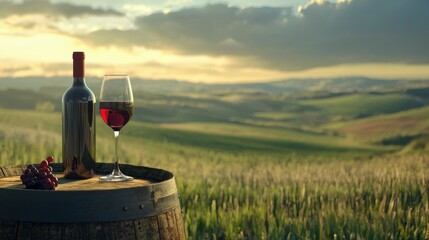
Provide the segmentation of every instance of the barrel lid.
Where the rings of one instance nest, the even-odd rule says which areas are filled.
[[[133,176],[138,179],[149,179],[151,183],[141,186],[133,186],[125,188],[113,189],[98,189],[92,190],[83,184],[81,189],[76,189],[68,191],[55,191],[33,190],[16,187],[0,187],[0,219],[7,220],[35,222],[60,223],[83,222],[104,222],[121,221],[137,219],[159,215],[170,211],[180,206],[174,176],[172,173],[165,170],[131,165],[121,164],[121,170],[126,174]],[[20,165],[16,166],[7,166],[0,169],[7,178],[2,179],[14,179],[6,176],[18,175],[20,169],[25,169],[26,165]],[[109,173],[113,168],[113,164],[98,163],[96,167],[96,173],[103,174]],[[53,164],[54,171],[60,172],[62,169],[62,164]],[[19,177],[15,177],[15,181],[19,181]],[[12,171],[16,171],[11,175]]]

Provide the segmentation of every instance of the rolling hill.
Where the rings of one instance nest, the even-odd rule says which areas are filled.
[[[135,78],[131,75],[132,84],[135,91],[141,91],[165,93],[171,94],[184,93],[200,93],[205,94],[209,93],[230,92],[265,92],[275,94],[313,92],[338,93],[349,92],[362,92],[379,91],[383,92],[394,91],[402,89],[419,88],[429,87],[429,80],[406,80],[384,79],[374,79],[362,77],[358,77],[299,79],[276,80],[260,83],[219,84],[194,83],[185,81],[169,80],[156,80]],[[68,76],[46,77],[36,76],[31,77],[9,78],[0,78],[0,88],[5,89],[39,90],[46,87],[61,89],[65,89],[71,84],[72,78]],[[89,87],[97,92],[101,85],[101,77],[93,76],[86,77]]]
[[[155,155],[157,146],[163,146],[169,149],[191,149],[227,152],[252,152],[260,154],[271,153],[287,155],[292,153],[305,154],[328,154],[333,155],[352,154],[364,156],[400,150],[415,140],[423,138],[429,131],[429,126],[424,122],[428,115],[429,99],[428,88],[416,88],[417,85],[426,86],[429,81],[409,81],[352,78],[348,79],[290,80],[256,84],[219,84],[215,85],[170,81],[133,80],[136,109],[129,127],[124,130],[131,140],[125,140],[130,147],[143,140]],[[58,151],[60,127],[61,96],[70,83],[70,79],[23,78],[19,79],[1,79],[0,102],[3,141],[9,139],[9,132],[15,132],[24,140],[26,132],[35,138],[45,138],[50,135],[56,142],[45,140],[53,151]],[[107,127],[100,123],[100,141],[108,143],[110,137]],[[100,79],[89,78],[88,83],[97,95],[99,89]],[[101,152],[111,151],[103,146]]]
[[[398,112],[405,110],[421,107],[425,105],[425,101],[418,97],[409,95],[402,93],[373,94],[369,93],[358,93],[354,94],[349,94],[342,96],[334,97],[323,99],[316,99],[299,101],[302,104],[308,106],[312,106],[317,108],[329,115],[334,119],[339,119],[343,120],[359,118],[370,116],[386,114]]]
[[[328,129],[337,131],[343,135],[351,136],[362,141],[370,142],[388,145],[405,145],[413,141],[429,134],[429,123],[428,119],[429,113],[429,106],[425,106],[425,107],[407,110],[391,114],[371,117],[362,119],[344,122],[327,124],[325,127]]]

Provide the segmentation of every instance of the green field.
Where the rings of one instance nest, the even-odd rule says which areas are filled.
[[[366,93],[364,94],[353,94],[325,99],[307,100],[300,101],[302,104],[316,107],[329,114],[335,118],[346,119],[358,118],[381,114],[392,113],[414,108],[422,107],[424,104],[420,98],[400,93],[388,94],[370,94]]]
[[[175,174],[181,198],[186,235],[191,239],[429,239],[429,153],[425,147],[429,126],[426,120],[429,110],[425,98],[400,91],[368,96],[369,93],[336,94],[319,98],[321,94],[307,93],[290,95],[266,93],[231,92],[225,89],[204,94],[200,92],[180,93],[141,92],[136,89],[136,114],[120,134],[120,162],[167,169]],[[0,109],[0,164],[4,165],[39,161],[48,155],[53,155],[61,162],[61,113],[53,96],[46,96],[36,90],[18,90],[11,92],[4,90],[5,98],[9,101],[15,97],[15,105],[11,106],[3,102]],[[113,154],[113,134],[97,115],[97,162],[111,162]],[[22,94],[35,97],[37,101],[24,98],[20,101]]]

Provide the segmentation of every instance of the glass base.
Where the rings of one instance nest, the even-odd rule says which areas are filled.
[[[100,181],[118,182],[129,181],[133,180],[134,178],[130,176],[127,176],[120,172],[115,174],[112,173],[108,175],[100,177]]]

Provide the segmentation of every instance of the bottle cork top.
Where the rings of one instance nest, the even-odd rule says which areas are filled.
[[[83,52],[73,52],[73,59],[85,59],[85,53]]]
[[[84,52],[73,52],[73,77],[76,78],[81,78],[85,77],[85,73],[84,62],[85,56]]]

